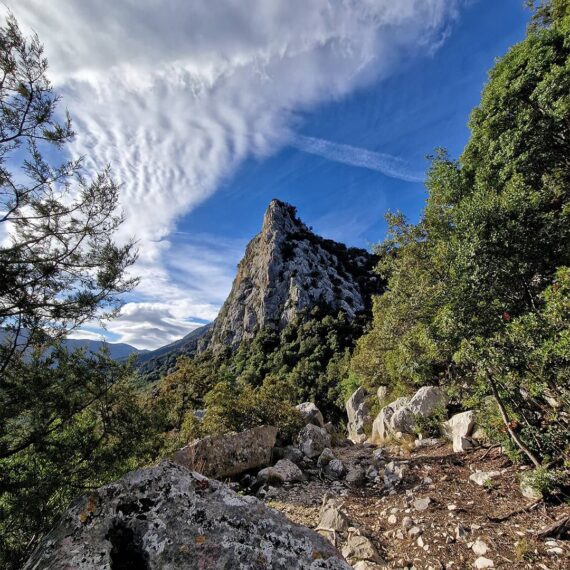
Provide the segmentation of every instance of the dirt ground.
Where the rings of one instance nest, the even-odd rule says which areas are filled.
[[[317,528],[322,497],[326,494],[342,497],[344,509],[352,525],[373,541],[389,568],[442,569],[473,569],[475,561],[480,555],[481,541],[487,549],[483,556],[492,562],[494,568],[540,569],[547,570],[570,569],[570,544],[568,540],[557,538],[540,539],[537,535],[543,529],[564,516],[570,516],[570,503],[550,504],[526,498],[520,493],[519,480],[521,468],[512,464],[499,448],[477,450],[460,454],[453,453],[448,444],[441,442],[433,446],[407,451],[397,448],[389,449],[384,461],[396,460],[407,462],[408,469],[401,483],[390,491],[380,482],[370,482],[363,488],[350,488],[345,482],[329,481],[314,473],[307,482],[272,489],[266,500],[273,507],[283,512],[291,521],[313,528]],[[373,447],[364,444],[333,449],[334,453],[347,467],[359,465],[366,469],[372,462]],[[500,473],[481,486],[468,479],[476,470]],[[429,504],[425,510],[417,510],[415,500],[429,497]],[[415,536],[409,536],[405,524],[417,527]]]

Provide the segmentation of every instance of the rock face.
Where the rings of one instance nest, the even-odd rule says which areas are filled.
[[[363,387],[359,387],[351,396],[346,403],[346,408],[348,419],[348,438],[355,443],[363,443],[366,439],[365,428],[365,422],[369,419],[369,407],[367,401],[367,394]]]
[[[440,388],[432,386],[427,386],[419,389],[412,398],[401,397],[383,408],[373,422],[373,429],[371,439],[373,443],[382,443],[390,436],[395,436],[399,433],[404,433],[409,434],[413,433],[415,425],[415,417],[420,416],[426,418],[433,415],[446,404],[446,397],[444,393]]]
[[[181,449],[173,455],[173,461],[210,477],[220,478],[234,476],[250,469],[265,467],[270,463],[272,450],[275,445],[277,428],[270,426],[261,426],[243,432],[218,436],[209,436],[199,440]]]
[[[290,205],[273,199],[266,211],[261,231],[248,245],[244,257],[238,266],[237,274],[230,293],[211,329],[201,342],[198,350],[210,349],[217,351],[226,346],[236,348],[242,340],[252,338],[261,327],[267,326],[279,328],[290,322],[302,311],[318,305],[324,305],[335,311],[341,310],[351,319],[368,307],[370,294],[379,291],[379,280],[372,270],[378,258],[363,250],[351,248],[315,235],[296,217],[296,209]]]
[[[318,408],[314,403],[310,402],[305,402],[296,406],[304,421],[308,423],[313,424],[319,427],[324,427],[324,419],[322,414]]]
[[[70,508],[53,531],[42,541],[25,566],[26,570],[66,568],[77,570],[111,570],[119,568],[186,570],[210,569],[267,568],[286,570],[294,568],[346,570],[350,568],[330,543],[313,531],[293,524],[284,517],[255,498],[238,496],[222,483],[210,480],[181,466],[166,462],[156,467],[132,472],[116,483],[110,484],[79,500]]]

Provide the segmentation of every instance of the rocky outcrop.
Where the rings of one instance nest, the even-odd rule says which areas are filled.
[[[323,415],[315,404],[311,402],[305,402],[296,406],[296,408],[299,412],[305,422],[309,424],[313,424],[319,427],[324,427],[325,425]]]
[[[401,434],[413,434],[416,422],[416,417],[429,418],[446,405],[446,396],[440,388],[432,386],[421,387],[411,398],[402,397],[383,408],[373,422],[371,442],[381,444],[390,436],[397,436]]]
[[[26,570],[44,570],[60,568],[79,570],[111,570],[121,568],[185,570],[236,568],[268,568],[287,570],[294,568],[345,570],[350,568],[331,544],[317,533],[289,522],[283,515],[267,507],[256,498],[239,496],[222,483],[208,479],[179,465],[167,462],[155,467],[132,472],[116,483],[105,486],[76,502],[65,514],[57,526],[38,546],[25,566]]]
[[[261,426],[244,432],[215,436],[209,436],[194,442],[175,453],[173,457],[173,461],[210,477],[221,478],[234,476],[248,470],[268,466],[271,460],[272,450],[276,443],[277,428],[270,426]]]
[[[295,207],[274,199],[266,210],[261,231],[248,245],[244,257],[239,264],[236,277],[230,293],[212,327],[199,346],[199,350],[211,349],[216,351],[228,346],[235,348],[245,339],[250,339],[263,327],[281,327],[290,322],[303,311],[319,305],[328,307],[333,311],[342,311],[351,319],[368,308],[371,294],[379,291],[379,280],[372,270],[378,259],[364,250],[351,248],[315,235],[297,217]]]
[[[351,396],[348,400],[345,405],[348,418],[348,438],[355,443],[361,443],[366,440],[365,427],[365,423],[370,419],[369,414],[369,408],[367,400],[367,393],[363,387],[359,387]]]

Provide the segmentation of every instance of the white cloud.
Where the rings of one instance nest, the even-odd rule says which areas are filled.
[[[169,1],[157,0],[99,0],[93,3],[68,0],[19,0],[9,5],[25,27],[37,31],[46,48],[54,81],[74,119],[78,136],[72,151],[85,155],[93,169],[112,164],[116,178],[123,183],[121,202],[127,216],[122,235],[136,235],[140,241],[142,282],[139,291],[145,303],[168,305],[171,314],[181,315],[180,306],[189,311],[183,318],[213,316],[220,300],[206,295],[183,305],[180,286],[175,284],[163,257],[179,218],[210,196],[247,156],[265,156],[293,140],[298,114],[324,101],[337,99],[375,79],[389,74],[403,59],[430,52],[442,42],[462,0],[216,0]],[[215,295],[230,287],[225,273],[214,289]],[[399,164],[384,158],[385,171],[396,172]],[[343,150],[345,160],[362,165],[362,152],[359,159]],[[175,287],[176,301],[169,299],[170,287]],[[199,278],[200,267],[194,262],[194,277]],[[126,329],[120,333],[126,342],[130,335]]]
[[[388,154],[375,152],[352,146],[316,138],[298,135],[291,144],[297,148],[305,152],[323,157],[329,160],[377,171],[387,176],[411,182],[420,182],[424,180],[424,175],[416,170],[406,161]]]

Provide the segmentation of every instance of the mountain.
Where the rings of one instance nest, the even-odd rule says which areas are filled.
[[[141,353],[137,358],[136,365],[140,372],[148,380],[154,380],[159,378],[161,373],[167,371],[174,366],[177,358],[183,354],[193,354],[197,351],[198,342],[210,329],[213,323],[209,323],[192,331],[184,337],[174,342],[154,350]]]
[[[110,357],[117,360],[124,359],[135,353],[143,354],[148,351],[140,351],[131,345],[124,343],[113,343],[88,339],[83,339],[67,338],[61,343],[64,347],[71,351],[77,350],[81,348],[93,353],[98,353],[104,346],[108,351]],[[0,330],[0,344],[4,343],[10,333],[5,330]],[[27,338],[25,332],[20,334],[23,342]]]
[[[273,200],[265,213],[261,232],[249,242],[244,257],[239,264],[231,291],[209,333],[199,344],[199,350],[211,349],[215,352],[227,347],[235,350],[243,340],[252,339],[259,330],[265,327],[281,328],[292,321],[302,312],[317,306],[325,307],[330,312],[342,311],[351,319],[369,309],[371,294],[379,290],[379,278],[372,272],[378,258],[362,249],[348,248],[343,244],[317,236],[298,218],[295,207],[278,200]]]

